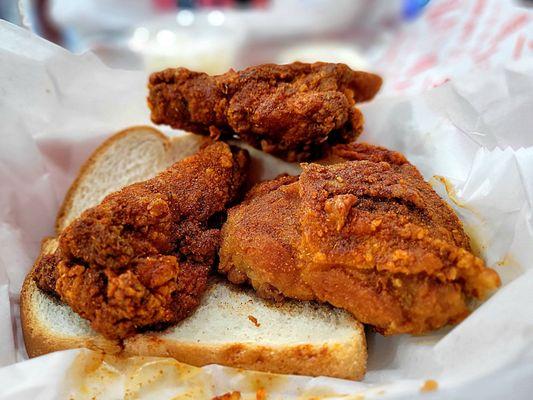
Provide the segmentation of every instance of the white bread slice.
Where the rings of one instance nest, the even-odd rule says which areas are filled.
[[[78,175],[68,191],[59,212],[56,225],[57,234],[67,226],[86,209],[98,204],[102,201],[105,196],[127,185],[144,180],[154,176],[177,161],[196,152],[206,138],[198,135],[185,135],[169,138],[157,130],[148,126],[139,126],[126,129],[114,135],[99,146],[82,166]]]
[[[21,317],[27,353],[32,357],[58,350],[82,347],[103,351],[110,354],[158,356],[169,356],[186,363],[197,366],[215,363],[234,367],[279,373],[318,376],[322,375],[348,379],[362,379],[366,369],[366,342],[362,325],[346,312],[322,304],[288,301],[278,306],[257,297],[253,291],[235,287],[222,279],[214,278],[199,308],[188,318],[166,331],[140,334],[121,342],[106,339],[91,329],[90,325],[67,306],[40,291],[35,284],[30,273],[24,283],[21,295]],[[116,134],[99,147],[84,165],[68,193],[58,217],[57,228],[59,232],[85,209],[99,203],[105,195],[133,182],[148,179],[175,161],[196,151],[204,139],[195,135],[186,135],[170,139],[155,129],[147,127],[134,127]],[[43,240],[41,255],[53,252],[58,243],[55,238]]]

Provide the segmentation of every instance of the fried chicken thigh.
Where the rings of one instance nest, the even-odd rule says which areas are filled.
[[[243,203],[231,209],[222,231],[219,269],[234,283],[250,282],[260,295],[279,300],[285,296],[298,299],[323,301],[347,310],[362,322],[373,326],[383,334],[411,333],[419,334],[462,320],[470,312],[467,303],[470,298],[483,298],[500,284],[498,275],[471,252],[469,241],[457,216],[423,179],[418,170],[399,153],[364,144],[350,144],[335,147],[329,154],[328,163],[337,162],[331,165],[306,164],[300,177],[283,177],[260,184],[250,191]]]
[[[124,338],[147,329],[162,328],[175,323],[189,315],[197,306],[206,287],[208,272],[213,265],[219,245],[221,217],[225,210],[238,196],[245,180],[248,158],[246,151],[234,149],[221,141],[201,149],[197,154],[178,162],[152,179],[131,185],[106,197],[100,205],[87,210],[61,233],[55,254],[41,258],[34,275],[37,285],[43,290],[56,295],[84,318],[88,319],[94,329],[109,338]]]
[[[248,68],[238,72],[231,70],[224,74],[216,76],[190,71],[184,68],[170,69],[152,74],[150,78],[148,103],[151,109],[151,118],[154,123],[163,124],[201,134],[227,138],[235,136],[255,147],[291,161],[317,158],[330,144],[350,142],[362,132],[363,116],[355,107],[355,103],[371,99],[381,87],[381,78],[373,74],[355,71],[343,64],[316,63],[308,64],[298,62],[286,65],[267,64]]]

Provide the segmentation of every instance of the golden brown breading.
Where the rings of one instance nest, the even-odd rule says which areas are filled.
[[[340,163],[346,161],[360,161],[365,160],[377,163],[383,161],[391,164],[400,165],[408,163],[408,162],[404,155],[398,152],[389,150],[383,147],[368,144],[363,142],[359,143],[338,144],[330,148],[329,148],[323,159],[318,160],[317,163],[325,165]]]
[[[313,292],[309,290],[301,278],[297,249],[300,239],[300,227],[298,218],[300,202],[297,178],[285,176],[256,185],[248,194],[244,202],[232,209],[223,228],[219,270],[227,274],[229,280],[236,283],[252,282],[257,292],[263,297],[280,300],[286,296],[308,301],[314,298]]]
[[[483,298],[501,283],[496,272],[486,267],[483,261],[471,253],[468,239],[457,216],[423,179],[420,173],[401,154],[365,144],[350,144],[335,152],[340,160],[355,160],[332,165],[306,164],[298,181],[262,183],[247,200],[229,211],[227,221],[223,228],[219,270],[227,274],[229,279],[238,283],[249,281],[262,296],[278,298],[283,295],[304,300],[315,299],[348,310],[360,321],[372,325],[383,334],[422,333],[462,320],[469,312],[467,302],[470,297]]]
[[[55,290],[55,286],[57,279],[57,272],[56,267],[58,262],[57,253],[51,254],[42,254],[36,262],[37,267],[33,273],[33,278],[39,288],[49,295],[57,298],[57,294]]]
[[[310,64],[296,62],[288,65],[266,64],[248,68],[238,72],[231,70],[225,74],[211,77],[204,73],[193,72],[183,68],[169,69],[150,75],[148,103],[151,109],[153,123],[163,124],[201,134],[228,137],[236,136],[255,147],[291,161],[317,158],[330,144],[350,142],[362,132],[363,120],[362,114],[354,107],[355,103],[371,99],[381,87],[381,78],[373,74],[355,71],[343,64],[316,63]]]
[[[196,154],[175,164],[152,179],[131,185],[106,197],[100,205],[87,210],[64,230],[59,238],[59,247],[55,254],[41,260],[35,274],[36,281],[39,287],[49,292],[53,291],[75,311],[90,321],[93,328],[108,338],[125,338],[143,330],[168,326],[188,316],[197,306],[206,286],[208,272],[214,262],[219,244],[220,215],[238,196],[245,179],[248,157],[245,151],[230,148],[227,144],[220,142],[205,147]]]

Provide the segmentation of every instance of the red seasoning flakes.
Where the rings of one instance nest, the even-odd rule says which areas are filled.
[[[260,327],[261,324],[258,322],[257,318],[256,318],[252,315],[248,315],[248,319],[257,327]]]

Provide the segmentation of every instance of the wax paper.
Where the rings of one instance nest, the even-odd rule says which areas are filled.
[[[255,398],[263,389],[269,399],[305,398],[468,399],[532,398],[533,392],[533,67],[531,52],[531,11],[513,7],[507,2],[483,1],[471,2],[437,1],[428,8],[428,15],[399,32],[403,42],[419,43],[407,50],[391,39],[388,49],[376,50],[376,59],[393,51],[379,68],[385,76],[385,89],[374,101],[361,107],[367,124],[361,139],[404,152],[460,216],[476,250],[502,276],[503,286],[459,325],[422,336],[385,337],[368,333],[369,354],[368,373],[361,383],[321,377],[276,376],[216,366],[193,368],[168,359],[146,358],[120,360],[83,350],[69,350],[27,360],[21,335],[18,303],[21,284],[37,255],[41,238],[52,234],[57,208],[82,162],[105,137],[127,126],[150,123],[146,100],[146,77],[145,73],[108,69],[92,54],[75,55],[0,20],[0,325],[0,399],[105,398],[204,398],[238,389],[247,398]],[[494,30],[505,30],[494,51],[479,62],[468,49],[453,62],[445,58],[417,72],[405,68],[442,40],[435,21],[447,14],[458,19],[453,26],[483,31],[477,24],[489,18]],[[446,49],[456,48],[464,38],[452,28],[453,43],[446,42]],[[492,17],[473,18],[474,7]]]

